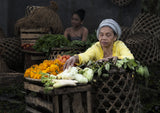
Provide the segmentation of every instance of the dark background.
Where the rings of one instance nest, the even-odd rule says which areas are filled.
[[[123,26],[131,26],[134,19],[140,12],[141,10],[141,1],[139,0],[132,0],[132,1],[129,5],[122,7],[117,6],[119,5],[113,4],[111,0],[98,0],[100,1],[94,0],[55,0],[59,8],[57,12],[61,19],[64,27],[65,28],[70,26],[70,20],[72,12],[77,9],[82,8],[86,10],[86,16],[84,24],[89,30],[89,32],[94,32],[100,22],[105,18],[112,18],[119,22],[120,25]],[[0,0],[0,28],[2,28],[5,33],[6,36],[9,37],[13,37],[14,35],[14,26],[16,21],[21,18],[25,16],[25,9],[27,5],[47,6],[49,5],[50,0]]]

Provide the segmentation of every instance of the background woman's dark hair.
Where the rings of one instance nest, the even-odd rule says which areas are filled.
[[[79,9],[76,11],[74,11],[72,15],[75,14],[76,14],[80,17],[81,21],[83,21],[85,16],[85,10],[83,9]]]

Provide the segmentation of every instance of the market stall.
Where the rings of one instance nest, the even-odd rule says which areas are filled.
[[[24,75],[25,79],[24,83],[24,87],[26,91],[26,95],[25,100],[27,104],[26,110],[33,112],[35,111],[39,112],[64,113],[77,113],[81,112],[84,113],[93,113],[93,111],[96,113],[103,113],[116,112],[114,113],[129,112],[133,113],[136,112],[140,112],[140,106],[139,91],[137,85],[137,78],[144,78],[149,76],[148,70],[146,66],[142,66],[139,62],[132,59],[117,60],[115,64],[112,60],[108,62],[91,62],[91,61],[84,65],[71,67],[62,72],[62,68],[64,63],[70,56],[64,55],[66,60],[63,62],[64,56],[59,56],[53,60],[46,60],[42,63],[38,65],[34,65],[27,69]]]

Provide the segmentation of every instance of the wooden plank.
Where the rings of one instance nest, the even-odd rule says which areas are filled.
[[[83,85],[81,86],[72,87],[70,86],[71,87],[60,88],[54,89],[53,93],[55,94],[53,95],[67,94],[72,93],[81,92],[90,91],[92,89],[91,85]]]
[[[82,98],[81,93],[75,93],[73,97],[72,108],[73,109],[73,113],[85,113],[85,112],[82,102]]]
[[[21,39],[24,39],[29,38],[27,39],[33,38],[37,38],[38,39],[40,37],[46,35],[44,34],[37,34],[39,33],[35,34],[36,33],[32,34],[27,34],[21,33],[23,34],[20,34]]]
[[[69,100],[70,100],[68,96],[66,95],[62,95],[62,105],[63,113],[70,113],[70,105]]]
[[[26,106],[26,113],[30,112],[31,113],[43,113],[41,112],[40,112],[28,106]]]
[[[59,113],[59,103],[58,96],[53,96],[53,101],[54,109],[54,113]]]
[[[29,44],[35,44],[36,42],[36,40],[21,40],[21,44],[26,44],[24,43]]]
[[[31,59],[32,60],[45,60],[46,56],[33,56],[32,54]]]
[[[48,102],[37,97],[27,96],[26,94],[25,99],[26,103],[30,104],[34,104],[36,106],[40,106],[47,109],[48,110],[52,112],[53,112],[53,104],[50,102]]]
[[[21,30],[20,28],[20,32],[44,32],[49,31],[49,29],[43,28],[31,29],[26,29],[22,28]]]
[[[43,92],[44,91],[44,87],[33,84],[26,82],[24,82],[24,89],[25,89],[35,92]]]
[[[87,113],[92,113],[92,96],[91,91],[87,91]]]
[[[0,73],[0,86],[6,87],[11,86],[16,83],[23,83],[23,73]]]

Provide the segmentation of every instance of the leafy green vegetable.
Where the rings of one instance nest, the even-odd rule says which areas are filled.
[[[124,69],[130,71],[135,72],[140,75],[146,78],[149,77],[149,72],[147,67],[140,64],[140,62],[134,59],[131,59],[125,58],[123,59],[118,59],[115,64],[113,60],[110,60],[106,62],[99,62],[89,61],[86,66],[87,66],[92,69],[93,69],[94,73],[97,73],[99,77],[101,76],[106,77],[110,76],[107,74],[111,73],[109,72],[114,70],[112,70],[111,71],[111,66],[112,68],[113,69],[113,67],[119,67],[116,69],[114,69],[118,71],[115,71],[121,73]]]
[[[48,34],[43,36],[38,39],[33,47],[36,51],[43,52],[50,52],[52,48],[60,48],[68,46],[70,44],[69,40],[68,40],[63,36],[65,35],[57,34]]]

